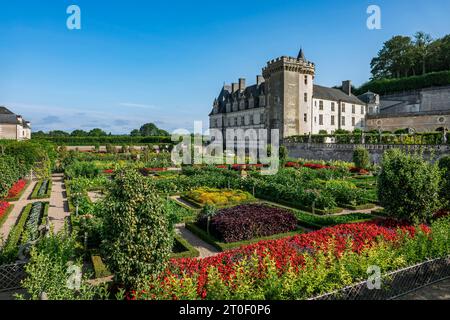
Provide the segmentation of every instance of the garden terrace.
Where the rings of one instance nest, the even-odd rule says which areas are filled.
[[[379,221],[340,225],[305,234],[297,235],[275,240],[263,241],[228,251],[212,257],[201,259],[172,259],[170,265],[159,279],[145,286],[145,291],[132,292],[132,299],[273,299],[305,299],[332,291],[360,281],[367,277],[367,266],[375,264],[383,267],[383,273],[400,269],[431,257],[446,257],[450,252],[450,244],[444,240],[448,238],[450,220],[435,221],[430,227],[422,225],[416,228],[412,226],[392,221]],[[193,283],[184,289],[182,284]],[[239,289],[245,287],[245,292]]]

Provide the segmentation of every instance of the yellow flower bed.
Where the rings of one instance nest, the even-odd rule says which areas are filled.
[[[240,190],[222,189],[218,189],[203,187],[187,192],[185,195],[186,198],[191,199],[196,202],[203,205],[210,204],[208,205],[223,206],[237,204],[255,199],[252,195],[246,192]]]

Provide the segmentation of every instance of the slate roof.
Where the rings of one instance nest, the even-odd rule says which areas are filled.
[[[20,124],[18,120],[16,115],[14,114],[1,114],[0,112],[0,124]]]
[[[265,84],[263,81],[259,86],[255,84],[247,87],[242,92],[238,92],[232,93],[232,87],[229,85],[225,85],[222,89],[217,99],[219,106],[218,113],[226,113],[226,107],[227,101],[233,102],[235,100],[239,101],[244,98],[246,102],[249,97],[254,97],[254,108],[259,108],[259,99],[255,99],[265,93]],[[210,116],[213,113],[211,112]]]
[[[313,90],[313,98],[318,99],[328,100],[335,101],[339,101],[339,100],[343,102],[363,105],[366,104],[353,94],[349,95],[347,94],[343,91],[339,89],[324,87],[325,86],[314,85]]]
[[[9,115],[14,114],[14,113],[10,111],[10,110],[3,106],[0,106],[0,115],[9,114]]]

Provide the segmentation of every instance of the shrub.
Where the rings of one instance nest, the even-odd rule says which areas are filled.
[[[88,162],[82,162],[76,161],[70,165],[66,167],[65,171],[65,175],[70,178],[85,177],[89,178],[93,178],[99,176],[100,174],[100,170],[94,163]]]
[[[353,161],[355,164],[355,165],[357,168],[366,169],[370,166],[370,158],[369,153],[366,149],[362,147],[359,147],[355,149],[353,155]]]
[[[41,299],[41,294],[45,292],[49,300],[91,300],[99,294],[101,287],[95,287],[87,283],[88,278],[86,274],[81,275],[82,261],[77,259],[76,254],[76,240],[72,237],[67,238],[61,234],[55,235],[51,233],[49,237],[45,237],[31,250],[31,259],[25,268],[27,273],[27,277],[22,283],[23,288],[25,289],[32,300],[37,300]],[[78,269],[81,277],[79,288],[76,290],[68,285],[76,274]]]
[[[249,240],[253,238],[264,237],[280,233],[286,233],[297,229],[297,220],[292,213],[284,209],[271,207],[264,205],[242,205],[236,207],[219,210],[210,220],[210,228],[211,234],[219,240],[228,243]],[[207,216],[198,221],[199,226],[206,230],[207,224]]]
[[[156,275],[164,270],[172,250],[173,242],[173,236],[170,229],[169,214],[163,199],[159,197],[147,180],[134,170],[128,169],[121,169],[116,174],[110,190],[100,210],[99,216],[103,217],[103,242],[101,248],[109,269],[115,276],[115,280],[128,288],[133,288],[146,278]]]
[[[398,149],[393,149],[385,152],[381,165],[381,172],[378,178],[378,197],[381,205],[390,216],[401,219],[406,219],[412,221],[425,221],[431,218],[434,212],[440,208],[439,191],[441,177],[437,164],[431,164],[424,160],[421,154],[407,154]]]
[[[203,205],[211,205],[220,206],[238,204],[243,202],[247,202],[254,199],[249,193],[240,190],[222,189],[217,189],[213,188],[203,187],[185,193],[183,196],[188,199],[192,200],[196,203]]]
[[[442,172],[441,181],[440,194],[443,201],[444,202],[446,202],[446,206],[449,207],[450,205],[450,156],[446,156],[446,157],[440,159],[438,165]]]

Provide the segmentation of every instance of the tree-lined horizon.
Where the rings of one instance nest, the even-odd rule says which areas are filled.
[[[450,34],[434,40],[431,35],[421,31],[416,33],[413,37],[398,35],[385,42],[382,49],[378,53],[376,57],[372,59],[371,66],[372,80],[399,78],[426,74],[426,73],[450,70]]]

